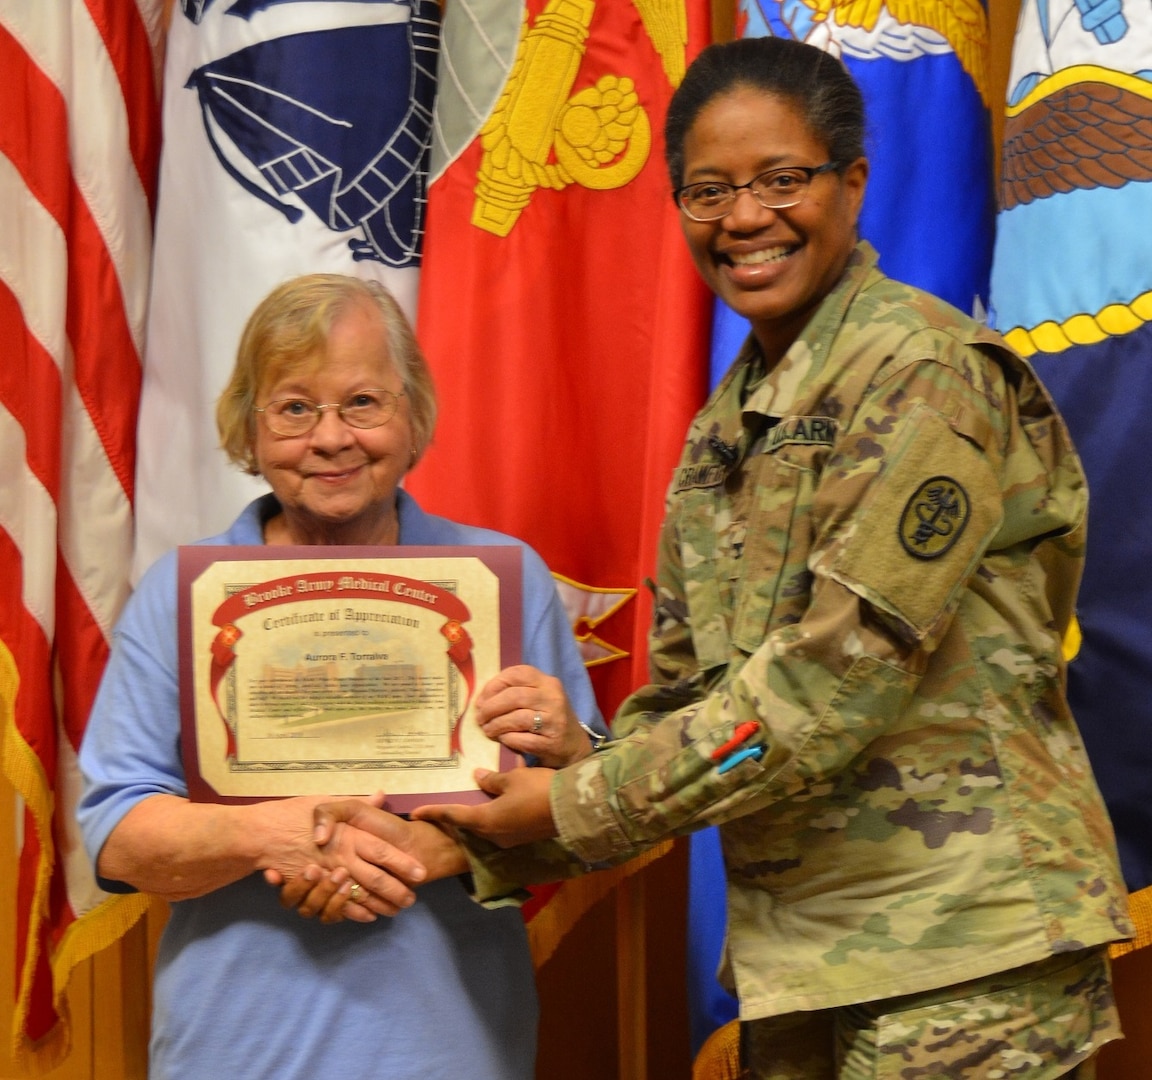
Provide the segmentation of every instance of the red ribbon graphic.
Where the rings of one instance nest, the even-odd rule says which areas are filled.
[[[211,644],[210,691],[227,733],[226,758],[233,760],[236,754],[235,738],[218,698],[219,684],[235,660],[235,648],[243,633],[236,625],[237,619],[286,603],[309,599],[379,599],[383,596],[394,602],[410,604],[444,617],[440,631],[448,642],[447,654],[465,681],[467,692],[463,705],[452,726],[451,748],[454,753],[460,749],[460,722],[473,694],[475,678],[471,638],[462,624],[470,618],[470,610],[455,594],[428,582],[400,576],[368,572],[343,573],[315,572],[280,578],[250,586],[228,597],[215,611],[211,622],[221,628]],[[310,590],[308,585],[327,582],[333,588]],[[342,577],[351,583],[347,586],[335,587]]]

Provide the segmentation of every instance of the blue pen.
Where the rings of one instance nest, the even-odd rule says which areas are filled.
[[[721,774],[730,770],[743,761],[751,759],[761,760],[765,752],[764,745],[759,745],[742,749],[735,752],[718,765],[717,772]]]

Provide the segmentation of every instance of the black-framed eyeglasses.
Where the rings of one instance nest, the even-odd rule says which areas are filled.
[[[839,170],[842,163],[831,161],[816,167],[794,166],[766,171],[745,184],[737,185],[716,181],[704,181],[684,186],[674,192],[674,197],[680,209],[691,219],[702,222],[718,220],[728,214],[734,205],[739,191],[748,189],[760,205],[767,209],[781,210],[798,205],[805,198],[812,180],[818,175]]]
[[[286,437],[297,437],[312,431],[318,424],[324,409],[336,409],[343,422],[360,429],[372,429],[387,423],[397,411],[399,399],[403,394],[379,388],[370,388],[355,392],[341,402],[321,404],[304,397],[290,397],[274,400],[261,407],[254,407],[254,411],[263,415],[268,428],[274,433]]]

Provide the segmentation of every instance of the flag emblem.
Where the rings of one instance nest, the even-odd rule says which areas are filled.
[[[195,68],[185,85],[199,96],[205,132],[220,166],[252,196],[279,210],[293,225],[303,216],[300,201],[333,232],[360,231],[349,243],[353,258],[399,267],[419,264],[426,197],[426,160],[430,145],[438,29],[436,5],[428,0],[417,0],[407,23],[335,27],[261,41]],[[396,73],[406,73],[411,95],[395,94]],[[355,56],[371,56],[372,63],[349,63]],[[380,64],[390,72],[390,79],[380,79]]]
[[[507,236],[538,186],[559,190],[574,182],[594,190],[621,188],[636,177],[647,162],[651,147],[651,125],[631,77],[608,73],[566,101],[581,66],[595,5],[588,0],[578,3],[552,1],[522,37],[513,70],[499,102],[481,132],[482,157],[471,224],[500,236]]]

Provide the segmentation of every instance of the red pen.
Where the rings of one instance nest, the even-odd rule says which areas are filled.
[[[711,760],[720,761],[758,731],[760,725],[756,722],[748,721],[737,725],[731,738],[711,753]]]

